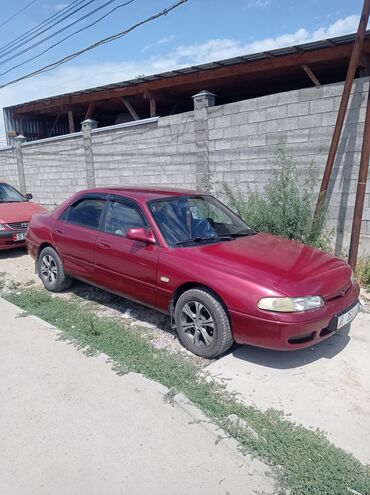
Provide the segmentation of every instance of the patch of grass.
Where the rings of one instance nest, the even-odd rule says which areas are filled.
[[[367,258],[362,258],[358,260],[358,263],[356,269],[356,277],[359,283],[364,286],[368,289],[370,289],[370,257],[365,257]]]
[[[349,495],[349,488],[363,495],[370,495],[370,470],[349,454],[331,444],[322,433],[310,431],[287,421],[277,411],[271,410],[262,412],[255,408],[243,405],[236,396],[226,391],[224,386],[213,380],[204,380],[204,373],[198,363],[184,355],[171,353],[164,349],[156,349],[142,336],[126,328],[118,321],[97,318],[88,307],[84,306],[75,301],[52,297],[49,293],[32,288],[27,288],[20,291],[6,294],[6,298],[26,311],[36,315],[57,327],[64,332],[65,337],[91,353],[104,352],[114,361],[114,368],[118,373],[137,372],[168,387],[172,394],[182,392],[212,420],[222,427],[232,436],[238,440],[242,449],[259,457],[272,466],[280,490],[288,489],[292,495]],[[230,415],[235,415],[245,421],[250,428],[242,428],[229,419]],[[251,434],[251,429],[258,434]]]

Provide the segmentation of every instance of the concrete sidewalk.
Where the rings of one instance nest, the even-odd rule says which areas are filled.
[[[321,343],[303,350],[288,352],[272,351],[249,346],[241,346],[221,359],[211,364],[207,369],[216,376],[224,379],[229,390],[236,391],[247,404],[253,404],[262,409],[272,408],[282,410],[290,421],[300,423],[309,428],[319,428],[327,433],[328,439],[336,445],[353,454],[364,463],[370,463],[370,313],[359,313],[350,329],[334,336]]]
[[[55,331],[48,325],[33,317],[18,317],[20,310],[0,298],[0,441],[1,445],[0,468],[0,493],[8,495],[57,494],[69,495],[162,494],[242,495],[254,494],[256,489],[271,494],[270,485],[256,473],[252,476],[248,474],[248,467],[237,454],[221,443],[215,445],[215,437],[199,424],[191,424],[191,418],[183,410],[164,401],[160,387],[136,374],[117,376],[103,359],[86,357],[73,346],[58,340]]]

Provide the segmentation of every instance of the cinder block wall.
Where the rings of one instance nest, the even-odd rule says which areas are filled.
[[[0,180],[11,183],[14,187],[19,188],[19,182],[17,165],[16,158],[15,150],[10,148],[4,150],[0,150]]]
[[[70,137],[55,138],[41,141],[28,143],[22,146],[23,163],[27,192],[34,194],[34,199],[50,209],[51,209],[62,202],[75,192],[86,187],[86,175],[82,137],[79,133]]]
[[[195,167],[194,160],[195,144],[194,119],[193,112],[186,113],[161,118],[157,121],[145,124],[114,129],[93,131],[91,135],[95,169],[95,180],[97,186],[109,185],[141,185],[195,188]]]
[[[269,175],[278,143],[285,140],[301,172],[297,180],[303,179],[311,163],[316,165],[321,179],[327,156],[343,88],[343,82],[315,88],[302,89],[208,108],[162,118],[93,130],[91,134],[91,147],[94,164],[96,185],[154,185],[191,188],[199,187],[201,175],[213,174],[216,185],[225,182],[245,193],[256,188],[262,189]],[[53,207],[86,185],[85,143],[81,132],[76,134],[29,143],[21,146],[27,192],[32,192],[36,200],[48,207]],[[369,78],[361,78],[354,83],[339,149],[330,185],[328,218],[330,226],[336,230],[335,242],[338,251],[345,251],[348,247],[358,175],[366,101]],[[0,177],[18,186],[19,182],[15,150],[9,148],[0,151]],[[360,253],[370,253],[370,186],[368,186],[364,211]]]
[[[300,172],[298,180],[303,180],[312,162],[317,167],[319,188],[327,157],[343,89],[343,82],[326,86],[297,90],[213,107],[208,110],[209,140],[209,168],[217,183],[225,182],[244,192],[262,189],[270,173],[278,143],[285,142],[293,156]],[[335,239],[337,251],[347,251],[352,222],[362,142],[369,78],[363,78],[355,81],[353,86],[337,157],[330,183],[329,194],[328,225],[336,231]],[[368,184],[362,226],[362,245],[370,254],[370,186]]]

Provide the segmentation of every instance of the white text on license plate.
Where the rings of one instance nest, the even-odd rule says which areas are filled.
[[[22,233],[18,233],[13,235],[13,240],[16,241],[20,241],[25,239],[25,234],[23,231]]]
[[[337,329],[341,328],[350,322],[355,318],[358,313],[359,309],[359,303],[357,303],[354,307],[347,312],[340,316],[338,319]]]

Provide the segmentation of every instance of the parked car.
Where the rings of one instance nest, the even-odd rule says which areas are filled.
[[[24,196],[12,186],[4,182],[0,182],[0,250],[15,248],[25,245],[25,235],[28,227],[29,221],[33,213],[45,211],[42,207],[30,201],[32,198],[32,194],[28,194]]]
[[[182,344],[196,355],[212,358],[225,352],[234,341],[274,349],[288,350],[304,348],[332,336],[353,320],[359,309],[359,288],[347,263],[317,249],[278,237],[253,230],[241,218],[212,196],[189,190],[114,187],[81,191],[51,213],[32,216],[26,240],[29,253],[36,261],[39,275],[46,289],[59,292],[68,288],[73,277],[169,314]]]

